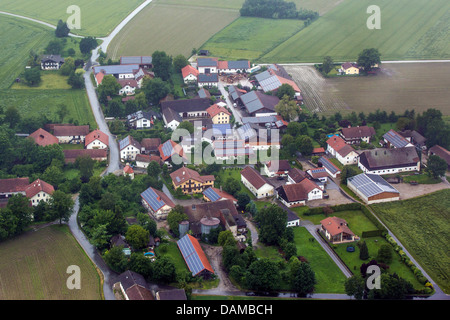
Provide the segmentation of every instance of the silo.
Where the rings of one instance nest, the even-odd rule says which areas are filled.
[[[205,235],[209,234],[210,231],[216,228],[220,225],[220,221],[218,218],[210,217],[204,217],[200,220],[201,226],[201,233]]]
[[[180,238],[184,236],[189,230],[189,221],[181,221],[179,224],[179,236]]]

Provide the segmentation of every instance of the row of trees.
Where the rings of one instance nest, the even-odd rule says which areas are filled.
[[[295,3],[282,0],[246,0],[240,10],[240,16],[246,16],[277,19],[290,19],[309,20],[311,21],[317,19],[319,16],[318,12],[301,8],[298,12]]]

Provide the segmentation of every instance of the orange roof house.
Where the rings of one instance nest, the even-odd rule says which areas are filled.
[[[355,234],[351,231],[347,225],[347,222],[343,219],[333,216],[334,217],[329,217],[320,221],[321,225],[321,229],[320,230],[330,242],[335,243],[350,242],[355,240]]]
[[[98,129],[96,129],[88,134],[85,139],[85,147],[88,149],[100,148],[100,149],[109,147],[109,136]]]
[[[199,71],[195,68],[190,65],[187,65],[181,69],[182,76],[184,81],[192,81],[196,80],[199,74]]]
[[[222,107],[216,104],[213,104],[213,105],[206,109],[206,111],[210,116],[212,118],[222,112],[228,115],[232,115],[231,114],[225,107]]]
[[[58,144],[59,142],[58,138],[57,138],[53,135],[45,130],[41,128],[39,128],[39,129],[29,135],[29,138],[32,138],[35,142],[37,144],[41,146],[45,146],[54,144]]]

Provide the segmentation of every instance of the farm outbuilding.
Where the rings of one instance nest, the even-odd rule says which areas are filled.
[[[362,173],[362,174],[348,178],[347,185],[350,189],[356,193],[362,200],[368,204],[398,200],[400,199],[400,194],[398,190],[397,190],[379,175]]]

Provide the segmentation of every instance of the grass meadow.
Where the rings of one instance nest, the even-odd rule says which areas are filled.
[[[441,288],[446,294],[450,293],[450,257],[448,247],[450,243],[450,226],[449,222],[450,214],[450,189],[446,189],[421,197],[400,201],[376,204],[370,206],[375,211],[378,216],[396,236],[408,251],[426,271],[429,275]]]
[[[67,13],[68,7],[72,5],[77,5],[80,9],[80,17],[81,29],[71,31],[74,33],[86,36],[102,37],[107,35],[130,13],[145,0],[110,0],[106,1],[76,0],[78,1],[68,0],[49,1],[47,0],[2,0],[0,3],[0,11],[8,12],[44,21],[51,24],[56,25],[59,19],[66,21],[73,13]]]
[[[321,62],[324,56],[332,56],[335,61],[354,61],[362,50],[366,48],[378,48],[382,56],[382,60],[433,59],[444,59],[450,57],[450,34],[448,30],[450,22],[450,2],[443,0],[433,0],[424,2],[420,0],[400,0],[396,1],[382,0],[345,0],[302,31],[298,33],[261,58],[261,62],[291,63],[296,62]],[[370,5],[378,5],[381,10],[381,30],[368,30],[366,22],[370,15],[365,12]]]
[[[10,240],[0,243],[0,291],[0,300],[102,300],[102,287],[100,283],[100,277],[94,265],[70,233],[66,225],[55,225],[43,228],[35,232],[28,232]],[[72,265],[79,266],[81,275],[81,289],[70,290],[66,287],[66,282],[70,274],[66,273],[67,268]]]

